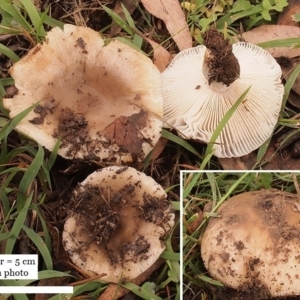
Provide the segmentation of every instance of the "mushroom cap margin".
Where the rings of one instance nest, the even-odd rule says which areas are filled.
[[[98,246],[95,242],[91,243],[88,250],[83,253],[75,250],[78,248],[78,241],[84,242],[88,241],[88,237],[81,235],[84,231],[84,222],[80,224],[76,215],[71,216],[66,220],[63,235],[63,242],[65,249],[69,254],[73,262],[92,276],[96,274],[107,273],[101,280],[118,283],[122,278],[129,280],[135,278],[150,267],[159,257],[165,248],[162,238],[169,232],[174,225],[174,220],[175,216],[170,207],[166,208],[163,215],[167,216],[168,221],[160,226],[149,221],[144,221],[137,217],[135,212],[129,210],[128,207],[133,206],[144,206],[143,198],[148,194],[159,199],[166,199],[166,194],[161,186],[155,182],[152,178],[130,167],[121,168],[123,167],[112,166],[100,170],[93,173],[79,185],[81,189],[88,185],[98,186],[102,188],[109,188],[110,194],[119,193],[127,185],[135,186],[134,196],[126,197],[123,195],[126,200],[123,204],[122,211],[117,211],[121,218],[125,218],[121,225],[121,229],[126,237],[125,238],[120,234],[119,229],[116,229],[117,235],[112,235],[109,247],[116,250],[125,241],[134,241],[139,236],[144,236],[150,246],[146,254],[147,260],[144,256],[138,257],[136,262],[130,260],[123,262],[123,266],[119,263],[113,265],[108,257],[104,248]]]
[[[161,89],[161,75],[150,59],[141,53],[127,45],[115,40],[106,45],[98,32],[86,27],[79,27],[66,24],[62,30],[57,27],[48,32],[44,42],[31,49],[28,54],[13,66],[10,71],[19,92],[12,98],[4,98],[4,106],[10,110],[10,117],[13,117],[38,101],[43,106],[48,108],[42,124],[34,124],[28,121],[40,116],[32,110],[16,127],[17,130],[30,137],[51,151],[57,140],[53,135],[53,131],[58,125],[59,111],[65,108],[70,108],[77,113],[83,114],[88,122],[88,142],[91,146],[91,151],[84,142],[79,151],[74,151],[70,155],[70,147],[61,147],[58,154],[69,159],[83,159],[92,153],[104,160],[111,160],[117,164],[133,162],[133,155],[128,151],[122,151],[123,146],[112,140],[107,148],[108,136],[98,132],[112,124],[121,116],[128,117],[141,111],[145,112],[144,125],[137,129],[134,135],[138,135],[141,142],[141,156],[145,157],[159,139],[162,125],[161,119],[163,112]],[[133,142],[128,140],[125,144],[129,146]],[[115,99],[117,103],[109,103]],[[103,90],[104,96],[100,95]]]
[[[210,220],[201,240],[201,255],[206,268],[213,277],[229,287],[242,291],[246,288],[260,288],[263,292],[268,291],[271,297],[282,296],[300,295],[300,289],[299,285],[300,271],[299,267],[300,257],[299,227],[300,213],[298,209],[299,199],[296,195],[274,189],[242,193],[227,200],[218,211],[220,218],[214,218]]]

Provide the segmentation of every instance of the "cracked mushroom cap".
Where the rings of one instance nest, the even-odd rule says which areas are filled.
[[[245,155],[258,148],[271,136],[278,119],[283,97],[284,90],[281,80],[281,69],[275,60],[268,52],[257,46],[249,43],[240,42],[233,45],[233,53],[237,59],[240,66],[240,75],[234,82],[227,86],[217,82],[209,83],[209,78],[204,61],[209,54],[206,47],[202,45],[182,51],[173,60],[166,70],[162,73],[164,106],[164,120],[167,126],[173,126],[182,137],[208,143],[219,122],[247,88],[251,87],[247,95],[229,120],[216,141],[214,148],[214,155],[218,157],[237,157]]]
[[[220,218],[210,219],[201,241],[201,253],[205,266],[211,275],[225,285],[243,292],[249,292],[256,296],[255,299],[269,299],[270,297],[300,295],[300,287],[299,283],[300,277],[300,198],[296,195],[274,189],[242,193],[227,200],[218,211]]]
[[[150,59],[136,50],[116,40],[111,41],[107,46],[97,31],[88,28],[65,25],[63,29],[55,28],[48,33],[44,42],[35,47],[23,58],[11,68],[10,72],[15,81],[18,92],[14,97],[4,99],[4,106],[10,110],[10,118],[15,116],[30,106],[40,101],[38,105],[17,125],[16,129],[34,139],[48,149],[52,150],[58,138],[63,140],[58,154],[69,159],[92,159],[117,164],[142,160],[148,154],[159,138],[162,125],[159,119],[162,115],[163,108],[161,90],[161,75]]]
[[[73,262],[91,276],[103,273],[107,274],[101,280],[118,283],[121,279],[130,280],[137,277],[151,266],[159,257],[165,248],[163,240],[168,234],[174,225],[174,216],[170,204],[162,187],[151,178],[130,167],[120,167],[112,166],[93,173],[76,188],[71,203],[72,213],[65,223],[63,235],[63,243]]]

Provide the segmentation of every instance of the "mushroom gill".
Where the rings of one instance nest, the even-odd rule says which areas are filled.
[[[284,89],[281,79],[281,71],[280,67],[273,57],[265,50],[253,44],[241,42],[231,45],[228,40],[224,39],[223,35],[215,30],[209,30],[204,37],[206,46],[202,45],[182,51],[176,56],[162,75],[162,80],[164,104],[164,116],[165,126],[175,128],[182,137],[208,143],[220,122],[224,116],[246,90],[250,87],[249,91],[225,125],[214,144],[214,155],[218,157],[237,157],[245,155],[260,147],[272,134],[278,119],[283,97]]]

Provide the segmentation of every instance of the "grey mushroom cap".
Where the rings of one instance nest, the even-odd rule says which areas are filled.
[[[73,213],[66,219],[63,235],[63,245],[73,262],[91,276],[103,273],[107,274],[100,279],[109,282],[119,282],[123,279],[128,280],[134,279],[150,267],[159,257],[166,247],[164,241],[174,225],[175,216],[163,188],[150,177],[132,168],[112,166],[102,169],[91,174],[78,187],[74,192],[72,200]]]
[[[220,83],[213,82],[210,86],[202,68],[207,47],[199,46],[182,51],[174,59],[162,75],[164,106],[164,116],[165,126],[175,128],[182,137],[208,143],[220,121],[247,88],[251,87],[244,100],[238,107],[221,132],[214,146],[214,155],[218,157],[237,157],[245,155],[258,148],[271,136],[277,122],[282,103],[284,89],[281,79],[281,69],[275,60],[268,52],[257,46],[249,43],[240,42],[233,45],[233,53],[236,57],[240,66],[240,77],[227,87]]]
[[[210,219],[201,240],[201,253],[205,266],[213,278],[217,279],[225,285],[243,292],[250,292],[255,293],[256,299],[268,299],[273,297],[284,296],[300,295],[300,270],[299,266],[300,262],[300,200],[298,195],[287,193],[274,189],[243,193],[229,199],[217,210],[220,217]]]
[[[108,165],[113,165],[142,161],[159,139],[162,126],[163,103],[161,89],[161,77],[160,73],[151,60],[142,53],[115,39],[106,45],[98,32],[89,28],[70,25],[64,25],[63,29],[56,27],[49,31],[44,42],[31,49],[27,55],[14,65],[10,70],[11,75],[14,79],[18,93],[12,98],[5,98],[3,102],[5,107],[10,110],[10,117],[14,117],[32,105],[39,102],[38,106],[22,119],[16,127],[17,130],[30,137],[51,151],[60,137],[62,142],[58,154],[68,159],[86,159],[90,157]]]

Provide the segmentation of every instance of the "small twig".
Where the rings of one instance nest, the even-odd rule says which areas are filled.
[[[103,274],[98,275],[82,280],[72,283],[69,284],[69,286],[75,286],[79,285],[84,284],[91,281],[96,280],[103,277],[107,275],[106,273],[101,273]]]

